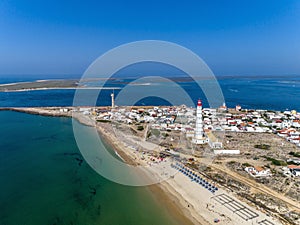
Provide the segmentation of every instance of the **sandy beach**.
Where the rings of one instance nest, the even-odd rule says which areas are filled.
[[[214,220],[219,219],[221,224],[235,225],[238,224],[251,224],[261,222],[266,220],[275,224],[282,224],[277,220],[273,219],[256,208],[250,207],[246,203],[242,202],[232,193],[221,188],[214,194],[213,194],[186,176],[171,167],[171,163],[167,158],[164,162],[160,162],[161,165],[157,166],[146,166],[148,176],[150,172],[154,176],[161,176],[161,168],[164,167],[164,173],[176,174],[170,178],[165,180],[163,175],[162,178],[163,182],[149,187],[159,199],[157,200],[169,203],[165,206],[179,212],[193,224],[199,224],[204,225],[211,224],[215,224]],[[147,161],[147,157],[140,158],[137,153],[116,138],[110,124],[99,124],[97,128],[101,136],[113,149],[117,151],[126,162],[132,165],[148,165],[152,162]],[[234,200],[238,204],[250,210],[257,215],[254,219],[246,220],[216,200],[217,196],[221,196],[225,195]]]
[[[126,163],[135,166],[142,165],[147,177],[153,177],[163,180],[160,183],[148,186],[149,190],[153,193],[157,201],[164,205],[167,209],[171,211],[171,214],[176,216],[176,220],[181,221],[184,225],[195,224],[206,225],[215,224],[214,220],[218,219],[220,224],[236,225],[237,224],[264,224],[263,221],[272,222],[268,224],[282,224],[278,220],[271,217],[262,212],[258,207],[251,206],[237,198],[234,193],[222,188],[217,185],[219,189],[214,194],[209,191],[188,177],[171,166],[175,163],[168,158],[161,161],[158,160],[153,162],[153,157],[149,154],[140,154],[141,149],[138,151],[118,137],[116,137],[115,131],[110,123],[97,123],[91,117],[82,115],[81,113],[64,112],[45,108],[10,108],[9,110],[48,116],[61,116],[72,117],[81,123],[88,126],[96,126],[99,134],[104,142],[117,152]],[[135,138],[135,144],[142,145],[143,149],[148,153],[158,147],[150,143],[146,143],[142,140],[137,142]],[[235,204],[229,203],[222,203],[223,196],[231,200]],[[249,216],[247,211],[256,215],[255,218],[249,219],[241,218]],[[132,143],[134,141],[129,133],[123,137],[127,139]],[[234,209],[237,205],[241,208]]]

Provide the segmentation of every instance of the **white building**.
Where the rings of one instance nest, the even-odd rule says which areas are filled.
[[[255,177],[265,177],[270,176],[272,175],[270,169],[264,169],[261,167],[256,166],[254,167],[246,167],[245,170],[247,172],[252,176]]]
[[[228,150],[222,149],[224,150],[214,150],[214,154],[217,155],[238,155],[240,154],[240,150]]]
[[[206,137],[205,136],[203,128],[202,110],[202,104],[201,100],[198,100],[196,114],[196,122],[195,133],[193,141],[193,143],[198,144],[204,144],[208,142],[208,138]]]
[[[288,167],[290,170],[291,174],[297,177],[300,177],[300,166],[294,165],[289,165]]]

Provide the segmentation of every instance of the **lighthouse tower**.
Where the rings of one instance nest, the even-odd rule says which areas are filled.
[[[112,94],[111,92],[111,107],[112,109],[115,108],[114,94],[114,90]]]
[[[195,135],[195,139],[201,139],[203,136],[203,128],[202,111],[202,104],[201,100],[198,100],[196,114],[196,124]]]
[[[203,144],[207,143],[208,139],[205,136],[203,129],[202,111],[202,103],[200,99],[199,99],[197,104],[196,117],[195,135],[194,136],[193,143],[198,144]]]

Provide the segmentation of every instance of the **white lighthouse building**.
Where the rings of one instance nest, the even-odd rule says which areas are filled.
[[[112,94],[111,92],[111,107],[112,109],[115,108],[115,104],[114,95],[114,90]]]
[[[200,99],[199,99],[197,104],[196,115],[196,119],[195,134],[193,139],[193,143],[198,144],[204,144],[208,142],[208,138],[205,135],[203,128],[202,111],[202,103]]]

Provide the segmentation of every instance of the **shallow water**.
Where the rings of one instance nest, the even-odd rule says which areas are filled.
[[[76,145],[72,132],[71,119],[45,117],[14,112],[2,111],[0,115],[0,122],[1,126],[0,137],[0,225],[42,225],[64,224],[91,225],[95,224],[112,225],[129,225],[178,224],[170,213],[153,196],[148,188],[122,186],[109,181],[98,175],[85,163]]]

